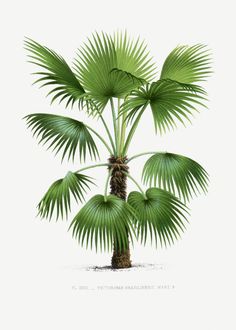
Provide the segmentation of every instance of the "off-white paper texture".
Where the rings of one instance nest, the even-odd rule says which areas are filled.
[[[96,329],[223,330],[236,330],[235,317],[235,222],[235,183],[235,135],[236,115],[235,100],[236,94],[235,73],[235,14],[234,1],[150,1],[110,1],[106,0],[98,1],[29,1],[3,1],[1,5],[1,67],[0,71],[1,91],[1,227],[0,234],[1,272],[1,309],[0,328],[4,330],[55,330]],[[97,129],[99,124],[77,110],[64,109],[64,105],[55,103],[51,106],[45,90],[32,86],[34,67],[26,62],[26,52],[22,49],[25,35],[55,50],[71,63],[78,48],[94,30],[112,32],[118,29],[127,29],[128,33],[145,39],[157,65],[159,72],[166,57],[173,48],[179,44],[205,43],[212,49],[214,74],[204,85],[209,94],[208,109],[196,114],[193,123],[162,136],[154,134],[151,112],[147,111],[129,152],[130,156],[148,150],[160,150],[183,154],[198,161],[210,174],[209,194],[194,199],[190,204],[191,216],[186,231],[175,245],[167,249],[157,250],[148,245],[144,247],[136,243],[132,252],[132,261],[137,266],[129,270],[109,271],[98,267],[109,265],[111,256],[80,248],[68,230],[69,221],[50,222],[36,218],[36,207],[41,197],[53,181],[64,176],[68,170],[78,170],[79,163],[60,163],[60,159],[37,143],[21,118],[30,113],[44,112],[70,116],[86,122]],[[88,173],[96,179],[97,186],[86,197],[96,193],[103,193],[105,173],[104,168],[96,168]],[[129,166],[135,179],[140,177],[144,158],[139,158]],[[108,158],[106,150],[101,146],[101,162]],[[71,217],[77,212],[79,206],[73,205]],[[129,182],[129,190],[136,188]]]

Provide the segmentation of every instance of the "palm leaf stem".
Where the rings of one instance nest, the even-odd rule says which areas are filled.
[[[109,166],[109,163],[104,163],[100,164],[97,164],[88,166],[80,169],[75,172],[78,173],[86,170],[91,169],[96,167]]]
[[[123,112],[122,117],[121,131],[120,138],[119,153],[119,155],[123,156],[122,155],[122,150],[124,147],[125,142],[126,128],[126,116],[125,112]]]
[[[118,137],[118,142],[117,151],[119,157],[120,140],[121,136],[121,119],[119,115],[120,111],[120,98],[118,98],[117,105],[117,112],[118,114],[117,119],[118,135],[117,133]]]
[[[112,174],[113,168],[111,168],[108,173],[108,174],[105,185],[104,195],[104,199],[105,203],[107,201],[108,191],[108,185]]]
[[[118,138],[119,140],[118,135],[118,130],[117,117],[114,105],[113,99],[111,98],[110,97],[110,101],[112,113],[112,117],[114,130],[115,142],[115,156],[117,156],[118,148],[118,142],[119,144]]]
[[[95,107],[100,119],[101,119],[101,120],[106,131],[112,147],[113,151],[114,154],[115,152],[115,145],[113,139],[111,135],[108,127],[105,120],[102,115],[100,110],[99,110],[97,106],[93,101],[92,99],[91,101],[92,103],[94,107]]]
[[[122,155],[126,155],[130,144],[137,127],[139,123],[140,119],[146,108],[149,103],[148,101],[143,107],[143,108],[140,112],[133,124],[130,130],[126,140],[125,143],[122,153]]]
[[[101,134],[99,134],[93,129],[89,126],[87,125],[85,125],[87,128],[88,129],[96,135],[101,141],[107,149],[111,156],[113,153],[111,149],[107,143],[100,135]]]
[[[146,200],[146,195],[144,191],[135,179],[128,173],[124,171],[121,171],[122,173],[126,175],[129,179],[131,179],[138,188],[143,195]]]
[[[137,154],[129,158],[126,163],[127,163],[133,160],[134,159],[144,155],[153,154],[157,153],[155,152],[157,151],[152,151],[148,152],[144,152],[139,154]]]

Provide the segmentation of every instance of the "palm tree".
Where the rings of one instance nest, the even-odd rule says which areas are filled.
[[[162,133],[175,128],[178,122],[185,124],[199,107],[205,106],[206,94],[205,89],[194,83],[205,80],[210,73],[210,55],[205,45],[199,44],[191,46],[178,46],[166,57],[159,79],[156,78],[156,68],[143,40],[129,38],[126,33],[117,32],[112,35],[104,33],[94,33],[79,49],[72,69],[62,57],[52,50],[30,39],[25,39],[25,45],[30,61],[41,69],[33,74],[39,77],[35,82],[51,88],[48,94],[52,97],[51,101],[66,101],[65,107],[76,106],[101,123],[104,127],[106,136],[102,136],[97,129],[93,128],[82,122],[68,117],[45,113],[30,114],[25,117],[28,125],[40,143],[47,144],[56,154],[61,153],[62,159],[86,161],[88,157],[95,161],[99,156],[97,141],[107,149],[109,159],[103,163],[97,163],[90,166],[80,168],[75,172],[69,171],[66,176],[53,183],[42,198],[38,205],[38,214],[43,218],[67,218],[73,199],[79,203],[84,202],[84,195],[93,183],[93,179],[82,173],[88,169],[101,166],[108,170],[104,193],[93,196],[77,213],[69,226],[73,235],[81,245],[103,251],[113,251],[112,268],[124,268],[131,267],[130,246],[136,238],[145,245],[148,240],[157,247],[170,245],[178,238],[186,226],[188,210],[186,205],[190,198],[202,191],[207,192],[208,175],[201,165],[186,156],[161,151],[147,151],[128,157],[129,148],[135,132],[144,112],[151,111],[156,133]],[[145,191],[129,172],[129,163],[137,157],[151,155],[144,165],[142,175],[142,182],[149,188]],[[137,191],[131,191],[127,198],[126,180],[131,179],[137,187]],[[111,116],[113,125],[109,127],[105,116]]]

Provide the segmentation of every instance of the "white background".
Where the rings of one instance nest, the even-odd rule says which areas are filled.
[[[2,1],[1,16],[1,173],[1,275],[1,329],[47,330],[60,329],[133,329],[232,330],[236,328],[234,312],[235,298],[235,145],[235,33],[235,10],[232,1],[133,1],[44,1],[23,1]],[[168,53],[178,44],[207,43],[212,50],[214,61],[214,74],[205,85],[209,93],[209,110],[204,110],[196,116],[192,126],[183,127],[162,137],[155,136],[150,113],[146,114],[130,150],[130,155],[147,150],[165,150],[189,156],[201,163],[210,174],[211,182],[208,195],[199,197],[192,202],[190,223],[182,239],[170,248],[157,251],[148,246],[144,248],[137,245],[132,252],[133,263],[148,263],[156,266],[127,271],[112,272],[85,270],[89,266],[110,264],[110,254],[98,254],[80,248],[67,230],[68,222],[49,223],[36,218],[36,205],[51,183],[66,174],[67,170],[77,170],[80,164],[60,164],[60,159],[36,144],[21,117],[29,113],[44,112],[64,114],[91,123],[82,113],[75,110],[64,110],[63,105],[51,104],[45,97],[46,91],[31,85],[34,79],[30,74],[34,68],[27,62],[22,39],[27,36],[57,51],[71,63],[77,48],[94,30],[110,32],[125,28],[133,36],[139,35],[146,40],[160,71],[161,66]],[[101,168],[88,173],[97,179],[98,187],[91,193],[103,193],[105,170]],[[144,158],[140,158],[130,166],[133,176],[139,178]],[[106,151],[101,146],[101,162],[107,159]],[[105,285],[122,287],[120,289],[107,289]],[[154,286],[154,289],[143,289],[143,286]],[[78,211],[75,206],[71,218]],[[82,290],[80,286],[85,286],[88,290]]]

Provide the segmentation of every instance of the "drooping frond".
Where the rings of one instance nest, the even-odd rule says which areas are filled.
[[[77,238],[79,243],[83,246],[86,241],[86,248],[90,244],[91,248],[95,247],[97,251],[99,245],[101,250],[108,251],[112,250],[114,241],[117,241],[120,251],[127,249],[128,245],[128,239],[127,232],[132,240],[133,224],[133,219],[135,216],[133,209],[125,202],[121,199],[113,195],[107,196],[107,200],[105,200],[103,195],[95,195],[86,203],[73,220],[70,226],[72,229],[73,237]]]
[[[49,95],[53,94],[52,102],[59,98],[59,101],[67,100],[66,107],[70,104],[73,106],[74,102],[82,99],[85,92],[82,86],[69,66],[66,62],[62,57],[52,50],[32,40],[27,38],[25,42],[25,47],[29,54],[30,62],[35,64],[43,69],[43,71],[33,73],[41,77],[34,83],[42,83],[41,87],[46,86],[51,86],[54,88],[47,94]]]
[[[164,189],[169,191],[181,197],[184,201],[189,199],[194,193],[195,195],[201,191],[205,192],[207,191],[208,175],[202,166],[193,160],[187,157],[180,155],[169,153],[164,153],[158,152],[149,158],[146,162],[143,169],[143,180],[145,184],[149,184],[151,186],[157,186]]]
[[[158,241],[162,245],[172,244],[176,238],[177,240],[181,232],[185,227],[184,223],[186,219],[185,213],[187,212],[186,206],[178,199],[167,191],[156,188],[149,188],[146,192],[146,198],[142,193],[135,191],[131,192],[128,197],[128,202],[137,213],[137,218],[136,222],[138,237],[141,241],[141,243],[146,244],[147,236],[149,234],[152,242],[154,240],[157,247]]]
[[[135,76],[129,72],[116,68],[115,68],[111,70],[111,73],[113,73],[117,74],[117,79],[121,80],[124,79],[128,78],[128,79],[132,80],[133,83],[141,86],[142,85],[148,82],[145,79],[141,78]]]
[[[176,127],[176,120],[185,125],[185,121],[191,122],[190,118],[195,110],[197,112],[196,105],[205,107],[202,101],[206,100],[205,96],[206,94],[204,90],[199,86],[191,84],[184,84],[168,79],[164,79],[141,87],[137,90],[131,92],[130,96],[123,104],[121,114],[125,112],[127,114],[126,119],[129,121],[133,119],[142,108],[149,104],[150,104],[154,121],[155,129],[159,129],[160,133],[165,132],[165,131]]]
[[[34,114],[30,114],[25,117],[29,128],[33,131],[33,135],[40,139],[39,142],[44,144],[48,142],[49,144],[48,149],[51,148],[56,151],[56,155],[60,151],[62,151],[62,161],[67,153],[69,161],[70,157],[73,161],[74,160],[77,149],[79,153],[80,160],[85,160],[87,153],[89,153],[90,157],[95,159],[98,154],[98,151],[94,141],[87,127],[84,123],[71,118],[62,116],[43,113],[36,113]]]
[[[75,61],[75,65],[79,79],[88,93],[99,103],[101,109],[104,108],[110,97],[116,97],[123,98],[133,89],[140,85],[140,81],[148,80],[152,77],[154,68],[153,64],[151,63],[146,50],[146,46],[138,40],[134,42],[127,38],[126,34],[116,34],[112,37],[103,33],[100,36],[97,32],[79,50],[77,59]]]
[[[68,172],[66,176],[62,179],[60,179],[53,183],[45,194],[42,199],[38,205],[38,214],[43,218],[47,218],[51,219],[55,211],[57,220],[60,215],[63,218],[68,215],[71,207],[71,195],[78,202],[83,202],[84,198],[83,194],[92,182],[90,177],[83,175],[79,173]]]
[[[178,81],[184,83],[193,83],[204,80],[212,73],[210,63],[211,65],[211,61],[208,48],[206,50],[206,45],[198,44],[193,46],[179,46],[174,49],[168,56],[165,61],[161,73],[161,79],[170,79]]]

